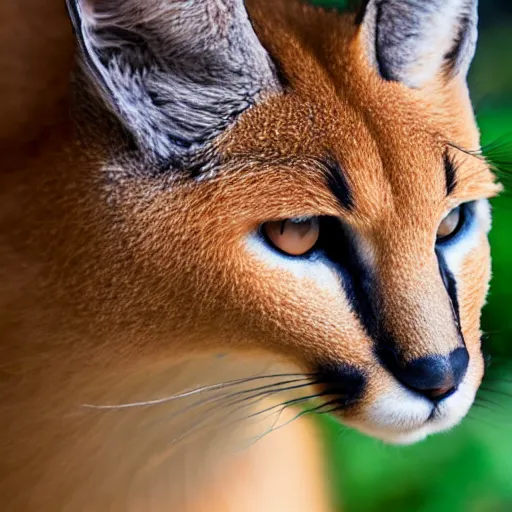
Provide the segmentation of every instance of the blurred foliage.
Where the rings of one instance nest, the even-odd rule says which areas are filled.
[[[497,174],[509,190],[493,201],[493,228],[490,237],[493,254],[493,278],[488,303],[483,313],[484,350],[490,357],[490,364],[477,403],[462,424],[451,432],[435,436],[411,447],[388,446],[341,426],[334,419],[323,418],[321,422],[325,431],[329,453],[331,482],[336,502],[343,511],[372,512],[390,510],[397,512],[491,512],[512,511],[512,239],[510,235],[512,218],[512,0],[482,0],[480,4],[480,43],[469,78],[473,101],[482,135],[482,146],[486,154],[498,167]],[[345,7],[348,0],[311,0],[316,4],[328,7]]]

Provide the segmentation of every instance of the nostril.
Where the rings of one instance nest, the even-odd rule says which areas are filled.
[[[430,390],[424,390],[424,393],[427,394],[430,399],[435,400],[441,400],[451,395],[456,391],[457,387],[452,385],[447,386]]]

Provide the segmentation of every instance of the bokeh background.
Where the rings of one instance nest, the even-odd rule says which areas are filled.
[[[342,427],[334,420],[326,418],[320,420],[326,436],[332,489],[339,510],[363,512],[391,511],[396,512],[512,512],[512,212],[512,0],[480,0],[480,29],[479,46],[469,78],[472,97],[482,135],[482,146],[485,154],[496,165],[498,174],[508,191],[493,201],[494,220],[491,241],[493,252],[493,277],[489,299],[483,315],[484,351],[488,356],[488,371],[476,404],[461,426],[448,433],[435,436],[413,447],[391,447]],[[346,0],[310,0],[315,4],[344,9]]]

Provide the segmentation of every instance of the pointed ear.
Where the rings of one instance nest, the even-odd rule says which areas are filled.
[[[88,77],[109,107],[133,136],[140,148],[163,160],[178,160],[195,151],[210,141],[230,124],[234,118],[266,94],[280,90],[272,62],[258,40],[249,20],[242,0],[66,0],[79,45],[81,61]]]
[[[477,36],[477,0],[369,0],[361,17],[362,27],[361,33],[371,61],[384,79],[401,82],[412,88],[420,88],[441,74],[445,74],[450,78],[456,75],[465,78],[475,51]]]

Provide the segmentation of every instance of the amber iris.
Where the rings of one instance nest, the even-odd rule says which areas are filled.
[[[262,230],[264,234],[271,243],[273,245],[282,252],[292,256],[300,256],[305,254],[313,248],[318,240],[319,236],[319,223],[317,217],[306,218],[288,219],[277,221],[270,221],[262,225]]]
[[[443,219],[440,224],[438,228],[436,236],[438,241],[449,238],[458,230],[459,225],[461,221],[461,210],[459,206],[449,212]]]

